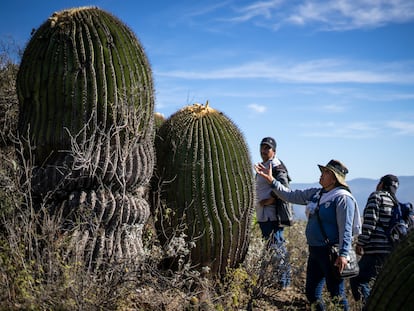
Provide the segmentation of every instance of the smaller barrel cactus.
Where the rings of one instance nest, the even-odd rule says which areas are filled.
[[[254,199],[254,180],[249,152],[243,136],[234,123],[222,113],[206,105],[194,104],[178,111],[164,122],[160,128],[156,137],[157,169],[158,180],[154,182],[155,187],[160,186],[158,193],[158,202],[161,212],[157,222],[157,226],[161,242],[166,243],[176,236],[181,229],[188,242],[194,240],[195,246],[191,251],[191,262],[200,268],[208,267],[213,274],[224,274],[227,267],[235,267],[244,259],[249,241],[249,232]]]
[[[377,278],[367,303],[367,310],[370,311],[407,310],[412,310],[414,303],[414,298],[413,294],[414,288],[414,231],[412,231],[394,250],[390,255],[384,265]]]
[[[163,123],[164,123],[166,119],[163,114],[157,112],[155,113],[154,114],[154,118],[155,128],[158,129],[160,128]]]

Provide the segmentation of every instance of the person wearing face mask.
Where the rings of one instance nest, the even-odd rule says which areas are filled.
[[[360,234],[361,223],[357,203],[350,190],[345,180],[348,169],[339,160],[330,160],[326,166],[318,165],[321,173],[319,181],[321,188],[311,188],[303,190],[291,190],[276,180],[272,175],[271,170],[259,163],[255,167],[257,174],[263,177],[271,186],[274,193],[283,200],[300,205],[306,205],[306,214],[308,219],[306,227],[306,236],[309,252],[307,260],[306,285],[305,286],[306,296],[309,302],[315,310],[325,310],[325,305],[322,296],[323,289],[325,285],[332,298],[338,299],[344,310],[349,310],[348,302],[345,291],[345,279],[338,278],[331,268],[330,259],[330,248],[327,244],[320,225],[322,225],[329,241],[339,246],[339,255],[335,264],[341,272],[346,265],[348,253],[352,246],[353,236]]]
[[[257,196],[256,209],[256,216],[263,238],[268,241],[268,245],[274,248],[279,257],[278,259],[279,265],[276,270],[280,273],[279,287],[284,288],[289,287],[291,279],[291,269],[289,261],[289,255],[287,251],[284,235],[284,227],[290,225],[282,222],[279,211],[284,205],[290,205],[273,194],[272,189],[266,180],[258,174],[256,176],[256,192]],[[289,187],[290,178],[286,167],[282,161],[276,156],[276,142],[274,138],[270,137],[266,137],[261,140],[260,147],[260,153],[262,160],[261,165],[271,169],[275,178],[285,186]]]

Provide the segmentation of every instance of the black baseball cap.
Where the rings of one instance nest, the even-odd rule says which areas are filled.
[[[275,139],[271,137],[267,137],[263,138],[260,144],[261,145],[265,144],[269,146],[274,150],[276,150],[276,146],[277,146]]]

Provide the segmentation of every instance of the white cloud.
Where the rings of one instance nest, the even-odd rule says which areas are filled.
[[[262,105],[254,104],[247,105],[249,106],[247,107],[251,110],[252,110],[257,113],[262,113],[266,112],[267,108],[266,106]]]
[[[337,113],[339,113],[345,111],[345,107],[341,105],[333,104],[328,104],[330,105],[326,105],[321,108],[324,109],[326,111]]]
[[[320,59],[296,63],[292,62],[260,61],[241,64],[237,66],[229,67],[218,69],[201,69],[198,71],[185,71],[181,70],[163,71],[156,71],[156,75],[160,76],[187,79],[211,80],[218,79],[269,79],[281,82],[290,83],[309,83],[313,84],[324,83],[391,83],[410,84],[414,83],[413,63],[408,62],[402,63],[384,63],[364,64],[348,62],[342,60],[328,59]]]
[[[228,19],[228,21],[239,22],[243,22],[248,21],[257,17],[261,18],[270,19],[274,14],[274,10],[278,9],[283,2],[283,0],[272,0],[268,1],[259,1],[254,3],[247,6],[236,9],[239,14],[238,16]]]
[[[260,25],[267,21],[269,27],[277,29],[284,25],[297,25],[302,26],[311,24],[318,27],[322,30],[339,31],[366,28],[375,28],[383,26],[390,23],[404,23],[414,20],[414,2],[403,0],[329,0],[308,0],[295,2],[289,1],[269,0],[267,1],[258,1],[243,7],[237,8],[233,17],[226,20],[233,22],[245,22],[253,20],[260,20]]]
[[[359,139],[364,139],[377,137],[381,137],[386,133],[389,135],[414,136],[414,122],[398,121],[391,121],[380,124],[375,124],[372,122],[361,122],[340,123],[338,122],[323,122],[306,124],[302,124],[302,127],[306,130],[302,132],[302,136],[307,137],[336,138]]]
[[[213,13],[222,8],[226,6],[231,2],[227,1],[224,1],[222,2],[216,3],[209,6],[205,6],[200,8],[194,9],[193,9],[185,15],[186,18],[193,17],[197,17],[208,14]]]
[[[373,124],[366,122],[353,122],[349,123],[331,122],[319,122],[321,123],[316,123],[306,124],[302,126],[306,129],[302,134],[303,137],[310,137],[333,138],[360,139],[364,139],[376,137],[380,135],[381,129]]]
[[[397,130],[397,134],[400,135],[407,135],[411,136],[414,135],[414,124],[413,122],[397,121],[391,121],[386,124],[392,129]]]

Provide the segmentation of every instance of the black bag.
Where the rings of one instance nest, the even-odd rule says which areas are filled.
[[[286,202],[280,202],[280,204],[276,204],[276,215],[278,222],[281,226],[291,226],[293,223],[293,208],[291,204]]]
[[[339,256],[338,249],[336,246],[330,246],[330,262],[332,270],[334,274],[337,278],[351,278],[356,276],[359,274],[359,270],[358,259],[355,251],[352,247],[349,251],[348,258],[347,256],[348,262],[347,264],[341,273],[339,271],[339,267],[335,266],[335,262],[338,256]]]
[[[280,226],[293,226],[293,220],[294,214],[293,209],[293,205],[281,199],[276,195],[272,192],[271,194],[276,200],[275,204],[276,208],[276,214],[277,220]],[[286,174],[288,184],[291,180],[286,167],[280,159],[281,164],[272,168],[272,173],[275,178],[280,174]]]

